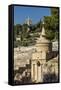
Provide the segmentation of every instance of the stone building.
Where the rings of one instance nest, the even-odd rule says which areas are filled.
[[[43,77],[44,79],[43,75],[49,72],[48,71],[48,70],[50,66],[52,66],[50,71],[51,73],[55,71],[58,75],[58,58],[53,59],[55,58],[53,57],[57,57],[55,56],[59,57],[57,56],[58,52],[56,52],[52,51],[52,45],[51,40],[50,42],[47,38],[46,40],[45,34],[44,23],[43,24],[42,31],[40,37],[37,41],[35,46],[36,48],[36,52],[32,54],[31,65],[31,77],[32,81],[36,83],[43,82]],[[54,65],[55,65],[55,66],[54,67]]]

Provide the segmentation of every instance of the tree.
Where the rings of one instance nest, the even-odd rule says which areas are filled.
[[[58,16],[59,18],[58,8],[52,8],[50,9],[51,11],[51,16],[46,16],[44,17],[45,27],[47,34],[46,32],[46,37],[48,37],[48,39],[53,40],[55,37],[57,40],[58,37],[58,33],[59,29],[58,31],[59,27],[59,21],[58,23],[59,19]],[[50,33],[49,34],[49,32],[50,32]],[[51,35],[50,36],[50,34],[51,34]]]
[[[20,34],[22,30],[22,25],[18,24],[14,25],[14,41],[19,34],[20,36]]]
[[[59,12],[58,8],[51,8],[51,15],[52,15],[58,18],[59,14]]]
[[[22,25],[18,24],[16,26],[17,31],[17,35],[19,35],[22,30]]]
[[[46,38],[50,40],[50,41],[54,39],[55,35],[55,33],[51,30],[46,30]]]
[[[58,32],[59,26],[59,9],[57,8],[51,8],[51,14],[54,18],[55,27],[57,28],[55,28]]]

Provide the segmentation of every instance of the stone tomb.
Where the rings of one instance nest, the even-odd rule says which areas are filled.
[[[47,39],[46,39],[45,35],[44,22],[43,24],[42,31],[40,37],[37,41],[35,47],[36,45],[36,52],[32,54],[31,65],[31,77],[32,81],[36,83],[43,82],[43,75],[44,71],[46,74],[47,72],[48,67],[45,66],[48,64],[47,59],[47,53],[49,55],[48,58],[48,60],[51,56],[52,52],[52,43]]]

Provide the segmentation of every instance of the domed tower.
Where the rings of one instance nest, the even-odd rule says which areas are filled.
[[[32,81],[37,82],[43,82],[43,74],[42,76],[43,72],[43,67],[46,63],[46,59],[47,53],[48,53],[52,51],[52,43],[47,39],[46,38],[44,26],[44,21],[42,24],[42,31],[40,35],[40,37],[41,38],[37,39],[35,47],[36,47],[36,52],[32,54],[31,68],[31,75]]]

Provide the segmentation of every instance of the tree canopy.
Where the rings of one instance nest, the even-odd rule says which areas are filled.
[[[54,38],[58,39],[59,26],[59,9],[57,8],[53,8],[49,9],[51,10],[51,16],[45,16],[44,19],[46,32],[46,35],[48,39],[53,40]],[[51,34],[51,35],[50,36],[50,34]]]

